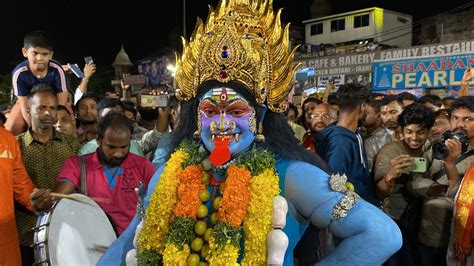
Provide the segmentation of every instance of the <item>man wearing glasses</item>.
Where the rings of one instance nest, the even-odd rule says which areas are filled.
[[[336,117],[337,116],[330,107],[327,103],[320,103],[311,113],[307,113],[307,114],[311,120],[311,128],[313,132],[318,133],[325,129],[329,124],[333,123],[337,120]]]

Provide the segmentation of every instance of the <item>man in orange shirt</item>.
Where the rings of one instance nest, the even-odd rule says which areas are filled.
[[[0,112],[0,237],[0,265],[21,265],[21,261],[17,231],[14,212],[14,199],[26,207],[31,210],[31,205],[29,201],[29,194],[33,191],[34,186],[25,168],[22,160],[20,148],[15,138],[11,132],[6,130],[3,126],[6,120],[4,115]]]

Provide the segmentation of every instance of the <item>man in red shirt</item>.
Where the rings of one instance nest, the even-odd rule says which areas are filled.
[[[132,129],[131,121],[123,115],[115,112],[111,112],[99,120],[98,125],[98,137],[97,141],[99,146],[96,152],[84,156],[87,176],[86,179],[87,195],[91,197],[110,199],[110,202],[97,202],[110,219],[118,235],[126,228],[135,214],[138,198],[135,190],[142,181],[146,188],[154,173],[155,169],[149,160],[144,157],[129,153],[129,146]],[[60,193],[72,193],[81,187],[81,169],[79,156],[73,156],[65,161],[57,178],[57,184],[53,191]],[[32,200],[34,206],[40,205],[42,200],[51,198],[47,194],[38,195],[38,198],[34,193]]]

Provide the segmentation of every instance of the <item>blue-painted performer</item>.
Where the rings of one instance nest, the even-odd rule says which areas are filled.
[[[165,165],[155,173],[134,218],[129,226],[100,259],[99,265],[139,264],[164,265],[233,265],[237,263],[252,265],[278,264],[294,265],[293,250],[310,222],[320,229],[327,229],[341,241],[332,251],[319,257],[321,265],[380,265],[401,247],[402,238],[397,225],[379,209],[363,200],[354,192],[346,187],[346,176],[334,174],[320,158],[301,147],[281,113],[287,108],[287,98],[294,72],[298,66],[292,64],[295,49],[289,52],[289,25],[281,28],[280,11],[273,13],[272,1],[250,0],[221,0],[216,10],[211,9],[206,24],[199,20],[189,43],[183,40],[184,50],[177,63],[176,81],[179,88],[177,96],[182,102],[180,121],[171,143],[173,152]]]

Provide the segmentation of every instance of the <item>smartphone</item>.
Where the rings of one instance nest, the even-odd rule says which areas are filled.
[[[68,65],[73,73],[79,78],[84,78],[84,74],[81,70],[76,64],[72,64],[68,63]]]
[[[142,107],[154,108],[158,107],[157,95],[141,95],[141,99],[140,103]]]
[[[405,171],[410,172],[422,173],[426,172],[427,168],[427,162],[426,158],[422,157],[412,157],[413,159],[413,165],[409,167],[405,168]]]
[[[84,58],[86,66],[87,65],[93,63],[93,58],[90,56],[88,56]]]
[[[155,96],[157,97],[157,107],[167,107],[168,105],[168,95],[164,94],[160,95]]]

